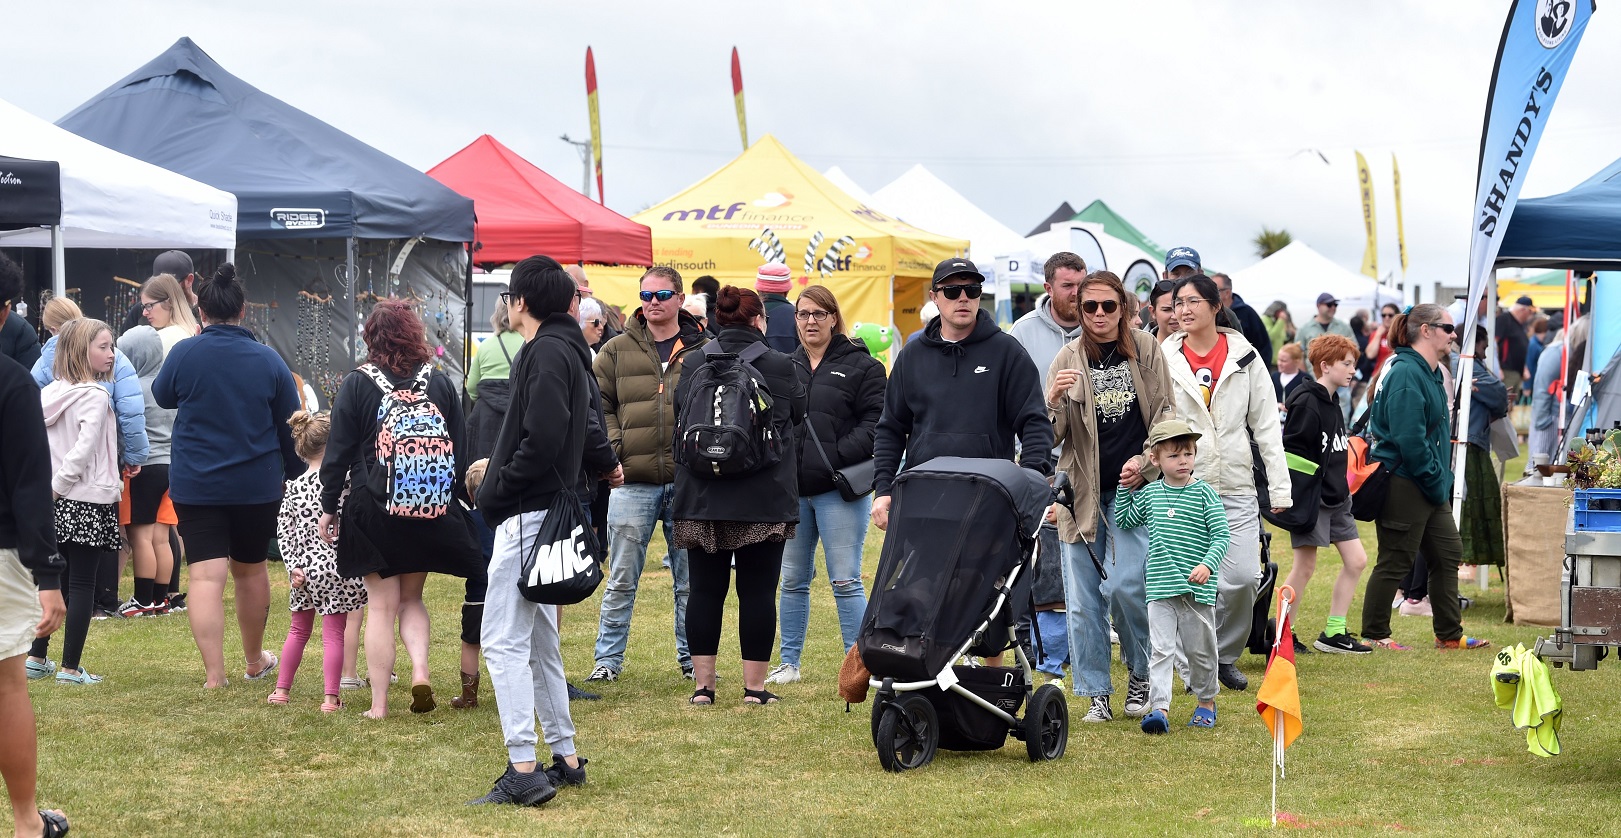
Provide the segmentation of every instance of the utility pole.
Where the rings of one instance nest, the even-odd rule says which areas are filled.
[[[559,139],[575,147],[581,158],[584,172],[582,194],[588,198],[591,196],[591,181],[592,169],[591,162],[592,144],[588,141],[572,141],[565,132]]]

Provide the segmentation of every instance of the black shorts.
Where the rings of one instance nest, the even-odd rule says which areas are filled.
[[[266,561],[270,542],[275,533],[280,505],[278,501],[262,504],[230,505],[197,505],[174,503],[179,520],[178,529],[185,546],[187,564],[227,557],[242,563],[262,563]]]
[[[130,525],[150,525],[158,522],[158,515],[165,493],[169,487],[169,464],[143,466],[140,472],[130,480]]]

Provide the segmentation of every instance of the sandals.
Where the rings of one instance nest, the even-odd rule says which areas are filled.
[[[713,706],[715,702],[715,693],[713,688],[696,688],[688,703],[695,706]]]
[[[267,651],[262,651],[260,659],[261,669],[256,673],[245,672],[244,676],[247,680],[254,681],[261,680],[276,671],[279,664],[279,659],[275,654]],[[265,661],[268,657],[268,663]]]
[[[1442,650],[1460,649],[1465,650],[1473,650],[1486,648],[1491,646],[1490,641],[1465,635],[1457,640],[1446,640],[1436,639],[1435,648]]]
[[[1365,638],[1363,642],[1374,647],[1374,648],[1389,651],[1411,651],[1412,647],[1405,646],[1395,641],[1391,638],[1384,638],[1376,640],[1367,639]]]
[[[64,815],[58,812],[50,810],[39,810],[39,814],[43,823],[42,838],[56,838],[67,835],[70,830],[69,822]]]
[[[267,699],[267,703],[274,705],[287,705],[289,702],[289,694],[278,690],[271,693]]]
[[[324,713],[333,713],[337,712],[343,708],[343,703],[341,700],[334,702],[335,701],[324,700],[320,706],[320,711]]]
[[[1214,708],[1210,708],[1196,707],[1187,726],[1192,727],[1208,729],[1214,728],[1216,724],[1217,712]]]
[[[766,705],[780,702],[780,697],[766,690],[752,690],[745,688],[744,693],[744,705]]]
[[[424,714],[430,712],[436,708],[436,704],[432,688],[427,684],[416,684],[411,687],[412,701],[409,709],[413,714]]]

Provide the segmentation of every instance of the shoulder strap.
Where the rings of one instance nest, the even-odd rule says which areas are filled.
[[[752,343],[738,354],[740,359],[750,363],[764,356],[768,350],[767,346],[763,341]]]
[[[356,369],[372,380],[384,394],[392,393],[396,388],[374,363],[366,363]]]
[[[504,356],[510,367],[512,360],[510,352],[505,345],[501,335],[496,335],[495,339]]]

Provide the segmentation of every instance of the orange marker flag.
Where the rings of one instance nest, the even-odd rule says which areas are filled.
[[[598,192],[599,204],[606,204],[603,189],[602,145],[599,113],[599,103],[593,53],[588,45],[586,57],[586,81],[591,137],[591,142]]]
[[[1279,613],[1273,649],[1269,658],[1265,677],[1257,695],[1257,710],[1273,737],[1273,764],[1272,820],[1275,827],[1277,820],[1277,779],[1284,774],[1284,752],[1303,731],[1303,722],[1290,624],[1290,612],[1296,592],[1286,584],[1279,589]]]
[[[749,146],[748,133],[746,125],[745,105],[742,76],[738,51],[734,45],[731,57],[731,70],[734,101],[743,148],[747,150]]]

